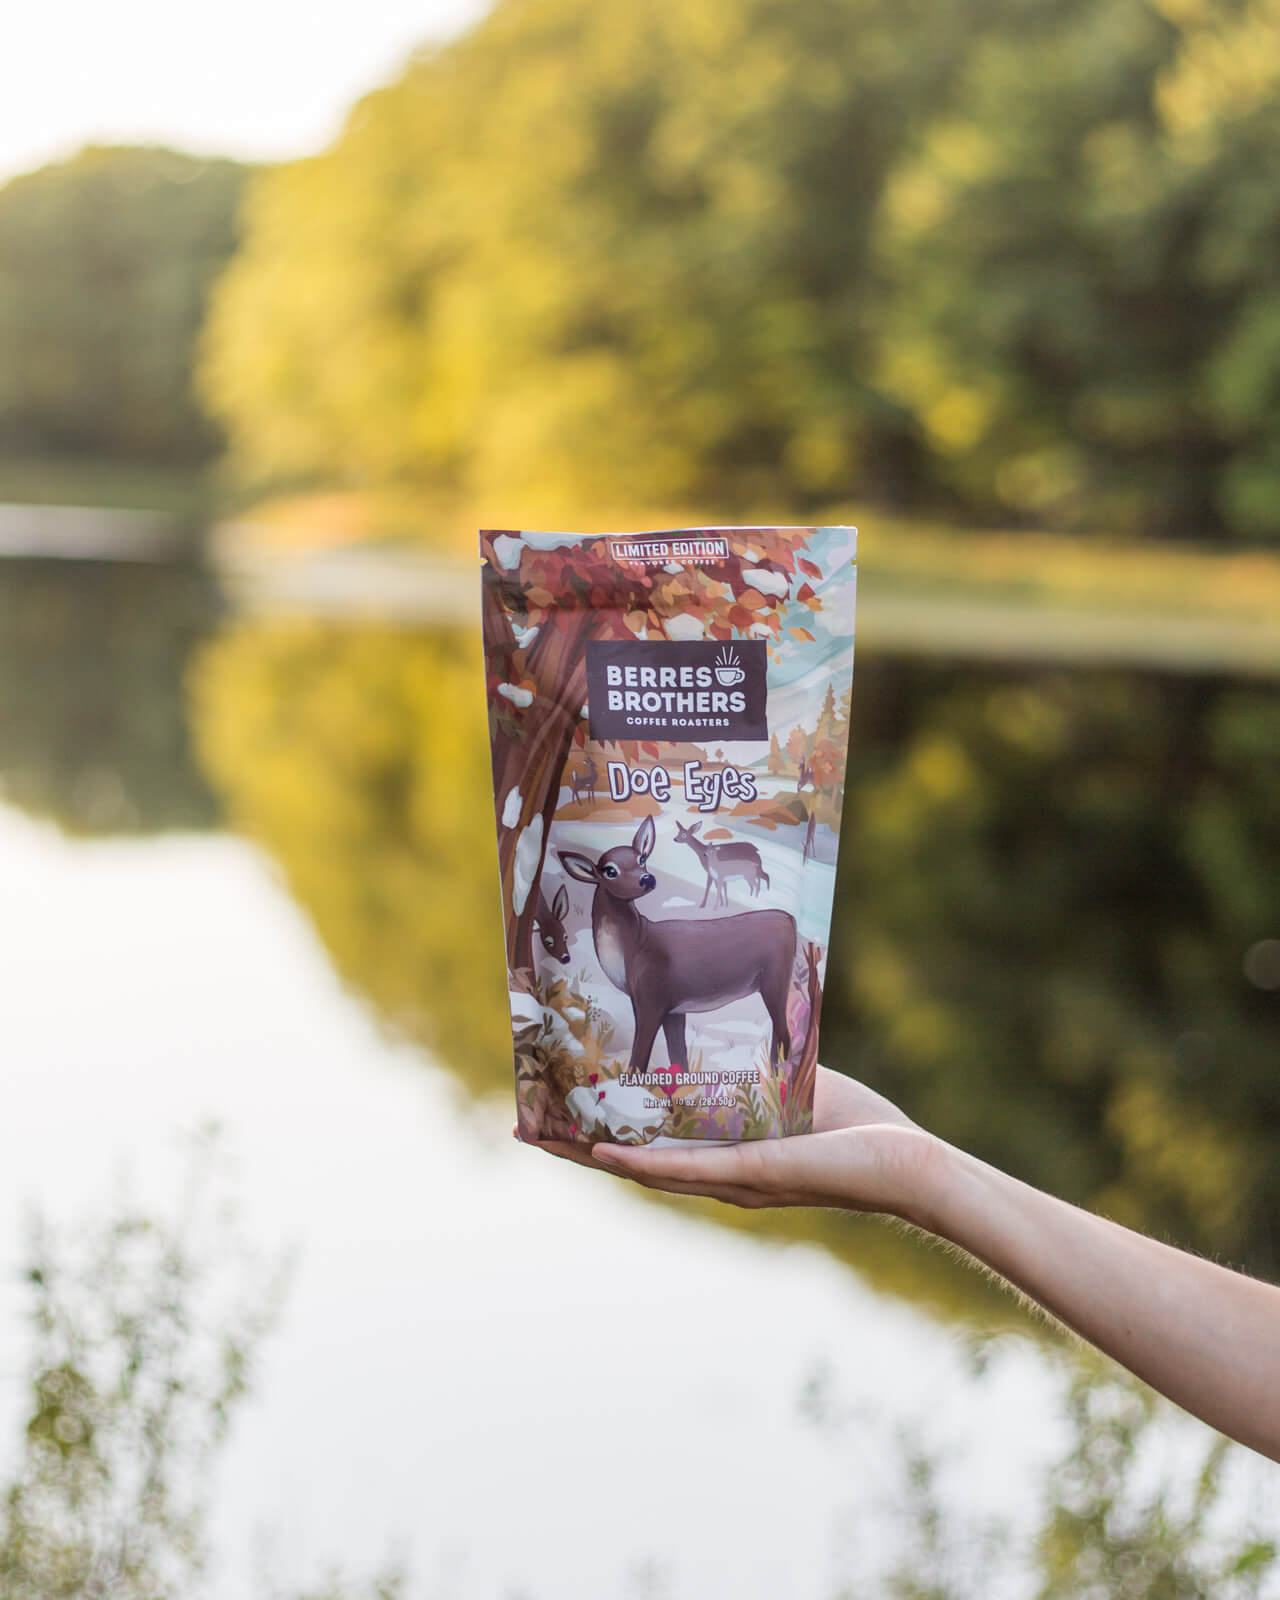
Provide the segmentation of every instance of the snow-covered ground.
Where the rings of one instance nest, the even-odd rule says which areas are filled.
[[[816,940],[822,951],[824,969],[835,876],[834,866],[818,860],[802,861],[801,851],[762,830],[751,830],[770,884],[753,897],[745,878],[728,879],[729,906],[717,909],[712,895],[703,909],[706,874],[693,848],[674,839],[674,808],[657,819],[657,842],[648,863],[658,887],[636,903],[642,915],[652,920],[687,919],[706,923],[708,938],[716,937],[716,921],[745,911],[774,907],[794,915],[801,940]],[[569,877],[556,859],[555,849],[571,849],[597,857],[609,848],[630,843],[638,824],[633,818],[615,822],[563,820],[552,823],[541,888],[549,901],[562,881],[568,893],[569,909],[564,919],[570,961],[567,966],[547,960],[542,968],[549,978],[568,977],[574,987],[615,1021],[609,1054],[625,1063],[634,1038],[630,1000],[605,975],[595,949],[591,924],[592,888]],[[760,995],[752,995],[716,1011],[691,1013],[687,1019],[688,1065],[728,1072],[754,1069],[770,1034],[770,1019]],[[641,1129],[661,1120],[650,1104],[654,1090],[613,1082],[597,1091],[607,1098],[599,1114]],[[653,1047],[652,1066],[665,1067],[670,1059],[661,1034]],[[712,813],[703,825],[730,827],[736,839],[743,839],[745,830]],[[682,808],[681,821],[692,820]]]

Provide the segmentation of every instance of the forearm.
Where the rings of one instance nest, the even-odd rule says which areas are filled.
[[[937,1146],[919,1194],[904,1211],[911,1220],[968,1251],[1089,1341],[1187,1410],[1228,1435],[1280,1461],[1280,1290],[1163,1244],[1046,1195],[949,1146]]]

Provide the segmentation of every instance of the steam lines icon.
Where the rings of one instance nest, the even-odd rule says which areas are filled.
[[[728,687],[741,683],[745,678],[746,674],[740,663],[737,651],[728,646],[723,646],[717,655],[714,669],[716,680],[720,685]]]

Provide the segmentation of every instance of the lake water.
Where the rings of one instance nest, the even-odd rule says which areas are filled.
[[[210,1117],[225,1127],[240,1203],[257,1241],[298,1252],[289,1294],[220,1469],[214,1519],[218,1600],[246,1594],[254,1548],[265,1542],[296,1585],[338,1562],[358,1573],[402,1554],[428,1594],[510,1600],[517,1596],[826,1597],[885,1564],[903,1535],[892,1514],[904,1429],[944,1452],[943,1495],[964,1513],[1033,1514],[1038,1469],[1063,1447],[1057,1370],[1030,1334],[1002,1333],[980,1378],[970,1354],[983,1327],[1008,1327],[980,1291],[962,1305],[956,1268],[905,1269],[907,1243],[880,1235],[859,1272],[856,1241],[818,1220],[797,1243],[742,1230],[740,1217],[678,1207],[513,1144],[501,1073],[484,1052],[504,1021],[487,1014],[485,954],[473,985],[447,965],[455,945],[495,950],[488,860],[458,866],[459,842],[490,831],[464,741],[444,764],[464,791],[436,787],[451,725],[442,720],[420,770],[398,742],[398,709],[414,704],[416,636],[374,625],[338,634],[333,623],[245,624],[225,615],[203,579],[86,567],[51,575],[34,562],[0,575],[0,765],[10,802],[0,810],[5,1116],[0,1121],[0,1421],[11,1444],[22,1417],[23,1296],[13,1279],[25,1206],[70,1219],[102,1210],[121,1172],[146,1203],[163,1209],[177,1190],[180,1135]],[[846,992],[832,1038],[875,1037],[882,1026],[868,998]],[[837,1432],[814,1425],[801,1401],[818,1377],[850,1424]],[[457,1037],[440,996],[478,1008]],[[882,771],[866,774],[858,815],[874,815]],[[1001,1101],[975,1072],[970,1083],[998,1124]],[[883,1037],[859,1061],[898,1071]],[[1064,935],[1062,971],[1091,972]],[[441,862],[413,840],[446,840]],[[935,915],[957,915],[943,883]],[[886,926],[907,913],[883,901]],[[904,990],[903,1015],[925,1001]],[[896,816],[919,799],[903,788]]]
[[[307,1574],[336,1559],[361,1568],[402,1549],[416,1571],[456,1596],[619,1594],[649,1559],[670,1573],[668,1594],[827,1595],[849,1505],[882,1492],[877,1455],[890,1459],[895,1421],[965,1449],[964,1499],[991,1508],[1019,1503],[1029,1465],[1059,1442],[1050,1381],[1030,1347],[1010,1348],[981,1386],[969,1377],[964,1340],[934,1320],[871,1290],[815,1248],[772,1246],[654,1206],[623,1186],[513,1145],[507,1107],[470,1108],[423,1051],[389,1044],[361,1005],[337,983],[324,952],[255,850],[225,835],[84,843],[10,811],[0,812],[0,872],[9,911],[2,940],[9,1114],[0,1128],[1,1234],[11,1266],[22,1206],[34,1202],[58,1218],[92,1213],[124,1171],[139,1197],[163,1208],[175,1193],[181,1133],[212,1116],[227,1129],[242,1205],[258,1240],[300,1252],[284,1316],[224,1463],[216,1524],[230,1598],[258,1533],[270,1533],[283,1569]],[[872,1416],[853,1443],[832,1444],[801,1415],[803,1385],[820,1371]],[[14,1422],[17,1294],[5,1295],[7,1417]],[[749,1548],[730,1532],[751,1525]]]

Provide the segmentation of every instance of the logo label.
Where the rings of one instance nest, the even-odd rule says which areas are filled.
[[[767,742],[767,653],[764,639],[726,641],[643,641],[635,640],[587,642],[586,655],[590,735],[598,740]]]
[[[688,563],[702,563],[726,560],[729,554],[728,541],[724,537],[707,535],[703,536],[666,536],[654,538],[609,538],[609,554],[615,562],[646,565],[662,565],[669,562]]]

